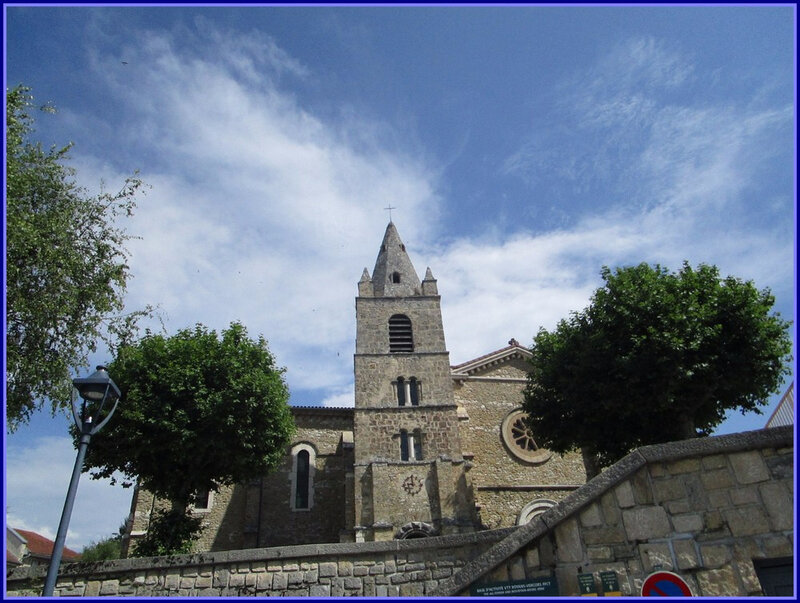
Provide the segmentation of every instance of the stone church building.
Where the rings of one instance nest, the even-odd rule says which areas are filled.
[[[393,222],[388,223],[372,274],[363,269],[356,299],[355,399],[353,408],[292,407],[297,430],[281,467],[273,473],[210,494],[191,511],[203,519],[203,531],[194,548],[198,552],[322,543],[380,541],[462,533],[524,524],[562,499],[586,481],[580,454],[558,455],[540,447],[524,424],[521,406],[529,352],[513,338],[507,346],[453,367],[446,346],[437,283],[429,267],[421,281]],[[138,487],[132,500],[130,544],[146,534],[152,510],[166,504]]]

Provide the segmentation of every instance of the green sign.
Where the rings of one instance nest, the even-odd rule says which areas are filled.
[[[617,575],[616,571],[604,571],[599,574],[603,589],[604,594],[607,594],[611,596],[618,596],[621,594]]]
[[[592,574],[578,574],[578,579],[579,591],[581,595],[595,595],[596,597],[597,592],[595,584],[594,575]]]
[[[470,596],[544,596],[559,596],[557,582],[554,575],[549,577],[516,581],[489,583],[481,584],[472,586],[470,590]]]

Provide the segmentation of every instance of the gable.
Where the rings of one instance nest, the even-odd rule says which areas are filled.
[[[472,378],[527,380],[528,365],[527,361],[531,355],[527,349],[515,343],[507,347],[459,365],[451,367],[452,377],[457,380],[467,380]]]

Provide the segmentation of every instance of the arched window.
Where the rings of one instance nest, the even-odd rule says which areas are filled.
[[[398,377],[396,382],[398,405],[401,406],[405,406],[406,402],[406,383],[404,377]]]
[[[407,461],[422,460],[422,437],[420,429],[416,429],[410,433],[406,430],[400,430],[400,443],[401,461]]]
[[[409,381],[409,394],[410,402],[412,406],[418,406],[420,398],[420,390],[418,381],[415,377],[411,377]]]
[[[537,499],[526,505],[520,512],[517,519],[517,525],[523,525],[529,522],[537,516],[542,514],[554,506],[555,506],[556,502],[548,499]]]
[[[392,273],[392,283],[399,284],[401,281],[401,276],[399,272],[396,271]]]
[[[390,353],[401,352],[414,352],[411,320],[405,315],[397,314],[389,317],[389,349]]]
[[[315,470],[315,465],[316,453],[313,447],[308,444],[298,444],[292,450],[292,456],[293,462],[291,478],[292,494],[290,501],[292,510],[297,511],[310,510],[313,506],[313,482]]]

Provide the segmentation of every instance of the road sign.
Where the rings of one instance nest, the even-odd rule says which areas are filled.
[[[645,580],[642,587],[642,596],[662,596],[671,597],[692,596],[692,593],[687,583],[678,575],[671,572],[663,571],[658,571],[648,576]]]

